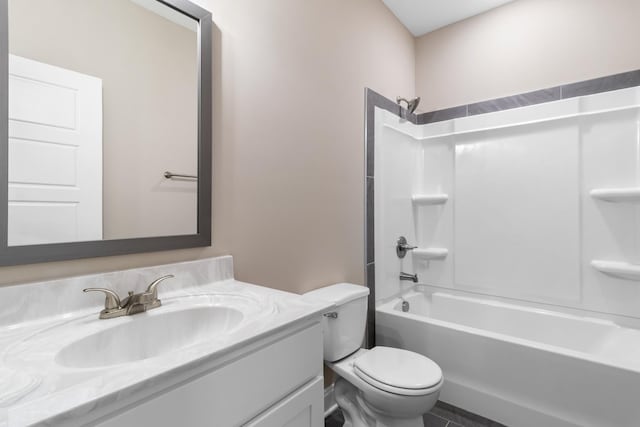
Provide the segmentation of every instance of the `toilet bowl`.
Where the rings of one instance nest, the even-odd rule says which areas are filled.
[[[424,427],[422,415],[430,410],[437,401],[443,381],[442,371],[438,365],[426,357],[417,353],[401,349],[386,347],[360,348],[366,322],[368,288],[349,284],[338,284],[309,292],[308,296],[332,302],[335,306],[330,312],[326,313],[323,322],[324,344],[324,358],[326,363],[338,376],[334,389],[336,402],[343,412],[345,419],[344,427]]]
[[[362,349],[340,361],[327,364],[342,380],[348,382],[352,387],[340,386],[336,383],[335,392],[336,400],[341,408],[346,401],[356,401],[361,410],[356,412],[343,409],[346,418],[349,416],[352,427],[376,426],[380,427],[413,426],[423,427],[422,415],[430,410],[437,402],[443,379],[442,373],[438,365],[422,355],[404,350],[386,347],[375,347],[370,350]]]

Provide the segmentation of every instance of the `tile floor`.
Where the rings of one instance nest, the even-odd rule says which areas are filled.
[[[425,427],[506,427],[504,425],[469,412],[443,402],[438,402],[436,406],[428,413],[424,415],[424,421]],[[338,410],[325,419],[325,427],[343,427],[344,419],[340,410]]]

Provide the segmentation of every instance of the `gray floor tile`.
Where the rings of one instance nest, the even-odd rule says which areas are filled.
[[[325,418],[325,427],[342,427],[344,423],[344,419],[340,410],[339,409],[335,411],[329,416],[330,417]]]
[[[453,427],[457,424],[463,427],[507,427],[502,424],[485,418],[481,416],[464,410],[440,401],[435,406],[431,412],[441,417],[453,421],[448,427]]]
[[[428,413],[424,415],[423,419],[426,427],[508,427],[499,423],[448,404],[439,401],[435,407]],[[333,414],[325,419],[325,427],[343,427],[344,419],[340,410],[336,410]]]
[[[448,427],[449,423],[449,420],[447,420],[436,415],[431,413],[428,413],[424,415],[423,419],[425,427]]]

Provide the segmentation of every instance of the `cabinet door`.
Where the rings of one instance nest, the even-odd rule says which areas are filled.
[[[245,425],[247,427],[322,427],[324,423],[323,377],[319,377],[296,391]]]

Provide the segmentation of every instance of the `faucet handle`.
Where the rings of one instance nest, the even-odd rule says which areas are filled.
[[[399,259],[400,258],[404,258],[406,254],[409,250],[417,249],[417,246],[412,246],[408,244],[406,239],[404,236],[400,236],[397,241],[396,248],[396,253]]]
[[[105,310],[113,310],[121,308],[121,302],[119,297],[114,291],[104,288],[87,288],[82,290],[85,292],[103,292],[105,295]]]
[[[163,276],[155,280],[150,284],[149,285],[145,293],[149,293],[153,294],[153,298],[157,300],[157,287],[159,283],[165,280],[170,278],[174,278],[175,276],[171,274],[165,276]]]

